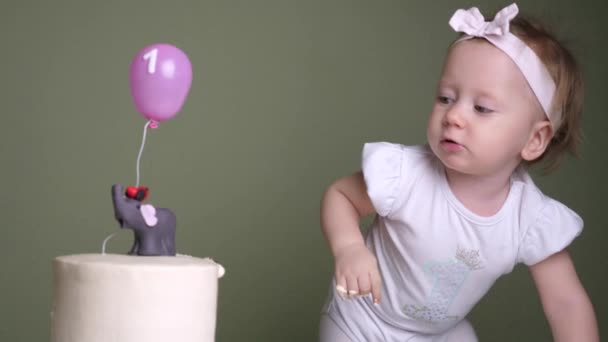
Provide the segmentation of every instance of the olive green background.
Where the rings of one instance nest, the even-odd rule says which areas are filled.
[[[2,223],[0,235],[0,341],[48,341],[52,283],[51,262],[55,256],[100,251],[103,239],[115,230],[109,188],[115,182],[134,185],[136,158],[145,121],[135,110],[129,92],[128,67],[135,54],[146,45],[162,42],[174,43],[189,55],[194,74],[191,92],[180,114],[149,133],[142,160],[142,183],[151,188],[151,203],[172,208],[178,216],[178,253],[212,257],[228,269],[220,284],[217,341],[315,341],[318,319],[332,273],[333,263],[319,228],[319,201],[325,187],[334,179],[358,169],[362,143],[381,140],[411,144],[424,143],[425,126],[445,50],[455,36],[446,23],[456,8],[477,5],[486,13],[508,4],[502,1],[352,1],[316,0],[80,1],[4,0],[0,5],[0,154],[1,158],[0,197]],[[599,325],[606,336],[607,313],[606,201],[607,127],[605,82],[608,76],[604,5],[592,0],[570,1],[521,1],[520,7],[554,25],[561,36],[569,40],[586,73],[587,91],[584,127],[586,138],[582,160],[570,161],[557,172],[537,180],[544,190],[579,212],[586,222],[586,230],[571,248],[578,271],[596,307]],[[471,314],[481,341],[549,341],[551,336],[526,267],[518,267],[511,276],[502,278]],[[131,233],[124,230],[108,244],[111,252],[124,253],[130,245]]]

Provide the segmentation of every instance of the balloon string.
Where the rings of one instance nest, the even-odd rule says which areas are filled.
[[[140,177],[140,162],[144,147],[146,140],[147,130],[148,126],[152,123],[151,119],[149,122],[148,120],[144,126],[142,141],[139,151],[136,164],[136,187],[139,187]]]
[[[106,245],[109,239],[110,240],[113,236],[118,233],[118,231],[111,234],[104,239],[102,246],[102,255],[103,255],[107,254],[105,253],[106,249]]]

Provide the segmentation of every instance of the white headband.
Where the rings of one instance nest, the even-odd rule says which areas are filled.
[[[516,36],[509,32],[509,23],[518,13],[518,6],[514,2],[497,13],[493,21],[487,23],[477,7],[473,7],[467,10],[459,9],[454,13],[449,22],[450,26],[457,32],[462,32],[466,34],[455,43],[476,37],[484,38],[509,56],[515,63],[521,71],[542,107],[554,130],[559,128],[561,113],[551,113],[551,107],[556,87],[552,78],[544,64],[531,48]]]

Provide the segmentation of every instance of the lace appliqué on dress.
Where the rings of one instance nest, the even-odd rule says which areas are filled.
[[[430,262],[425,267],[425,273],[433,281],[433,286],[429,297],[424,305],[418,305],[406,304],[403,309],[406,315],[415,319],[424,321],[430,323],[435,323],[460,320],[460,316],[449,315],[448,310],[455,297],[456,297],[469,274],[473,271],[482,268],[482,264],[479,250],[473,249],[465,249],[458,247],[454,259],[446,262]]]

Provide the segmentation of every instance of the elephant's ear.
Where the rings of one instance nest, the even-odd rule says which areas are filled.
[[[147,204],[145,205],[141,205],[140,207],[140,211],[145,221],[148,226],[152,227],[156,225],[158,221],[158,219],[156,216],[156,209],[151,205]]]

